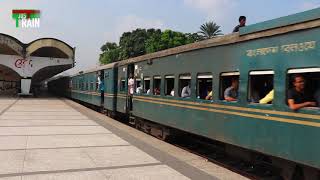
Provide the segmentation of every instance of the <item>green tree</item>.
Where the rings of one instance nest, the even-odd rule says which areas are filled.
[[[100,55],[99,60],[100,64],[106,64],[114,62],[121,60],[120,59],[121,48],[115,43],[112,43],[108,42],[105,44],[100,48],[102,52]]]
[[[187,36],[183,33],[170,30],[166,30],[162,33],[161,37],[160,50],[162,50],[179,46],[184,45],[186,44],[187,40]]]
[[[124,59],[139,56],[145,54],[146,50],[145,49],[145,43],[147,39],[147,31],[144,29],[137,29],[131,32],[126,32],[121,36],[119,44],[122,49],[122,53],[121,58]]]
[[[201,25],[200,27],[200,31],[197,33],[201,34],[202,38],[205,39],[209,39],[219,35],[222,35],[220,28],[220,26],[219,26],[215,23],[211,21],[207,22],[206,23]]]
[[[102,52],[109,51],[109,50],[116,49],[118,47],[116,43],[112,42],[108,42],[105,44],[100,48]]]
[[[160,50],[161,37],[162,33],[160,29],[154,30],[156,29],[149,29],[147,30],[148,38],[145,43],[146,53],[151,53],[156,52]]]
[[[197,38],[195,34],[185,34],[183,33],[170,30],[165,30],[165,31],[161,33],[161,32],[154,33],[147,41],[146,44],[146,49],[147,53],[150,53],[159,51],[164,50],[170,48],[176,47],[187,44],[195,42],[199,37]]]
[[[105,43],[100,49],[102,52],[100,56],[99,60],[101,64],[105,64],[114,62],[125,59],[134,57],[167,49],[195,42],[201,40],[203,37],[196,33],[186,33],[178,32],[170,30],[166,30],[163,32],[159,29],[155,29],[137,29],[130,32],[124,32],[120,38],[119,47],[116,43],[110,42]]]
[[[185,34],[187,38],[187,40],[186,44],[188,44],[203,40],[203,37],[197,33],[187,33]]]

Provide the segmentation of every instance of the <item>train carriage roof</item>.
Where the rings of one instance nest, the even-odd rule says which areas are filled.
[[[240,35],[244,35],[261,31],[263,31],[276,28],[283,27],[291,25],[305,22],[310,21],[316,20],[320,18],[320,8],[316,8],[311,10],[295,14],[278,18],[276,19],[266,21],[248,26],[244,27],[240,29]]]
[[[100,70],[112,68],[116,66],[121,66],[129,64],[138,62],[151,60],[159,58],[178,54],[191,51],[207,48],[242,42],[248,41],[256,39],[278,35],[296,31],[320,27],[320,7],[315,9],[311,10],[287,16],[263,22],[255,24],[240,28],[240,32],[222,36],[219,36],[214,38],[193,43],[169,49],[136,57],[105,65],[85,71],[72,75],[73,76],[95,72]]]
[[[315,9],[311,10],[287,16],[263,22],[255,24],[240,28],[240,32],[222,36],[220,36],[210,39],[169,49],[136,57],[125,60],[119,62],[119,66],[137,62],[150,60],[163,57],[201,49],[218,46],[242,42],[256,39],[266,37],[302,30],[318,27],[320,27],[320,7]]]
[[[115,62],[113,63],[107,64],[105,65],[90,69],[85,71],[81,71],[75,74],[71,75],[71,77],[72,77],[76,76],[90,73],[95,72],[106,69],[109,69],[114,67],[119,63]]]

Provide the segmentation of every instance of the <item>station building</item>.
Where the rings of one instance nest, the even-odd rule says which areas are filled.
[[[27,44],[25,44],[13,37],[5,34],[0,34],[0,94],[11,93],[18,93],[21,95],[31,95],[33,88],[38,86],[45,80],[70,68],[74,67],[75,61],[75,48],[60,40],[52,38],[44,38],[35,40]]]

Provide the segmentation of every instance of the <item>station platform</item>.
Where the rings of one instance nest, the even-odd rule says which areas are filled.
[[[38,99],[26,98],[0,98],[0,180],[65,180],[69,179],[76,180],[108,180],[112,179],[123,180],[129,179],[136,180],[155,180],[174,179],[178,180],[195,179],[199,180],[212,179],[240,180],[246,178],[214,164],[198,156],[180,149],[112,119],[69,100],[54,98],[42,98]]]

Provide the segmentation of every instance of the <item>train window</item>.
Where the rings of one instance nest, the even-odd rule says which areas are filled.
[[[141,81],[142,80],[137,78],[136,81],[135,85],[136,87],[137,88],[142,86]]]
[[[184,74],[179,76],[179,97],[186,98],[192,97],[191,96],[191,89],[190,85],[191,81],[191,75],[189,74]]]
[[[145,77],[144,80],[144,93],[148,95],[152,94],[151,93],[150,86],[150,78],[149,77]]]
[[[237,82],[239,86],[239,82],[240,73],[238,72],[224,72],[226,73],[221,73],[220,78],[220,89],[219,96],[220,100],[224,100],[233,101],[237,99],[238,94],[238,90],[233,91],[233,95],[232,95],[234,98],[231,97],[230,99],[225,99],[225,95],[224,97],[225,92],[228,88],[232,86],[232,82]],[[235,83],[235,87],[237,84]]]
[[[125,90],[125,79],[121,79],[120,82],[120,91],[124,92]]]
[[[153,94],[156,95],[158,95],[159,97],[161,90],[161,76],[154,76],[153,90]]]
[[[210,73],[205,73],[201,74],[198,74],[197,79],[197,98],[200,99],[212,100],[213,96],[212,87],[212,74]]]
[[[94,89],[94,84],[96,83],[92,82],[90,84],[90,89],[91,91],[95,91],[97,89]]]
[[[84,90],[85,86],[85,83],[83,81],[81,84],[81,90],[84,91],[85,89]]]
[[[305,68],[301,69],[292,69],[288,71],[288,75],[287,80],[288,78],[287,85],[287,90],[294,89],[294,85],[293,83],[295,79],[294,78],[299,75],[303,77],[304,79],[304,90],[305,88],[304,98],[308,101],[315,102],[317,107],[320,107],[320,68]],[[288,91],[287,93],[287,98],[288,96]]]
[[[98,90],[100,81],[100,79],[98,75],[96,75],[95,79],[96,77],[95,89]]]
[[[166,76],[165,77],[165,95],[168,96],[174,96],[174,76],[172,75],[168,75]]]
[[[141,79],[136,78],[138,79],[136,79],[135,87],[135,91],[137,94],[141,94],[142,92],[142,86]]]
[[[249,77],[248,96],[248,102],[253,103],[270,104],[272,104],[272,100],[273,98],[271,94],[269,94],[273,89],[274,71],[268,70],[264,71],[252,71],[249,73]]]

